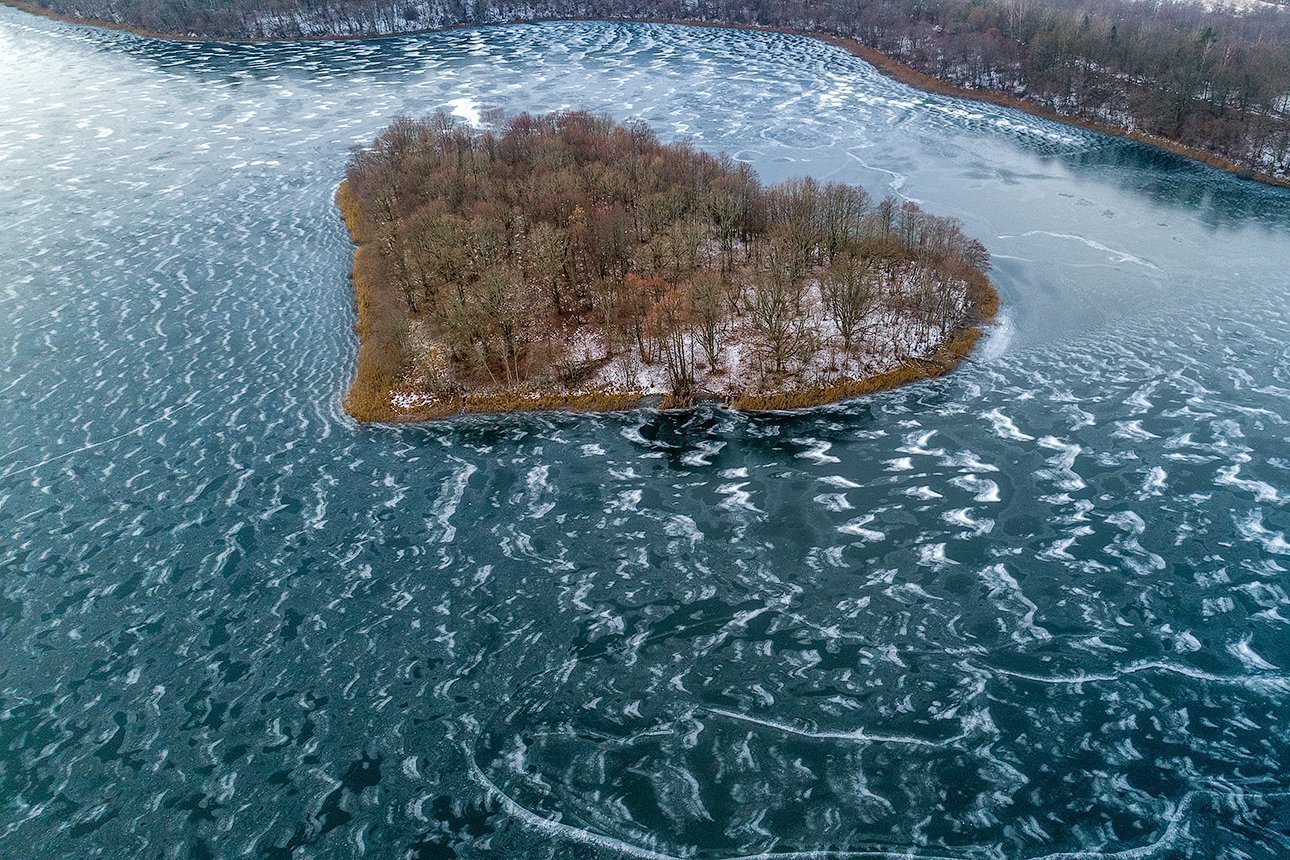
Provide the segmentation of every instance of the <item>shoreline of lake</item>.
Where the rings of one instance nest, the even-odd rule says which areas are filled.
[[[157,32],[122,24],[66,15],[19,0],[0,0],[0,4],[31,14],[61,22],[110,30],[163,41],[247,44],[266,44],[304,42],[363,42],[442,32],[547,23],[575,22],[636,23],[775,33],[815,39],[842,49],[875,67],[884,75],[924,92],[1020,110],[1031,115],[1085,130],[1108,135],[1165,151],[1237,177],[1280,188],[1290,188],[1290,177],[1281,177],[1249,169],[1222,156],[1167,138],[1094,120],[1070,116],[1024,98],[990,90],[972,89],[953,84],[919,71],[884,53],[849,37],[782,27],[709,21],[699,19],[567,17],[539,18],[511,21],[464,24],[375,35],[328,35],[291,38],[269,37],[230,37],[214,38],[188,34]]]

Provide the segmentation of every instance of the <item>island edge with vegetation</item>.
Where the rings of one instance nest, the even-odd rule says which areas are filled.
[[[859,187],[800,178],[765,188],[748,166],[680,144],[662,144],[643,122],[623,126],[606,117],[574,112],[512,118],[496,132],[463,126],[441,113],[418,120],[399,118],[367,148],[354,151],[336,199],[357,247],[352,272],[360,344],[355,378],[344,400],[347,411],[362,421],[420,421],[461,413],[548,409],[608,411],[652,402],[667,409],[711,401],[746,410],[795,408],[835,401],[943,374],[969,353],[999,303],[986,275],[989,256],[981,244],[964,236],[957,223],[891,198],[875,202]]]

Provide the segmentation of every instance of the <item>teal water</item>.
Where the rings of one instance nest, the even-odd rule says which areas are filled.
[[[0,25],[0,857],[632,857],[1271,858],[1290,856],[1290,584],[1290,274],[1290,193],[1244,182],[1148,149],[1003,110],[914,92],[831,47],[789,36],[642,25],[557,24],[465,31],[374,42],[261,45],[168,44],[47,22],[3,8]],[[663,136],[738,154],[770,180],[801,174],[860,183],[957,217],[992,250],[1006,313],[973,358],[950,377],[827,409],[754,417],[720,413],[478,417],[422,427],[358,427],[337,408],[354,356],[347,239],[330,202],[348,152],[397,115],[439,108],[461,113],[582,108],[649,120]]]

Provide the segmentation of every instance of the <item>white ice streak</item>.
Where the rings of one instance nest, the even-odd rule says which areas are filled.
[[[920,545],[919,552],[918,564],[938,570],[959,563],[946,556],[946,544],[942,542]]]
[[[875,542],[884,540],[886,536],[883,532],[868,527],[875,519],[874,514],[868,514],[853,519],[837,528],[839,532],[857,537],[864,542]]]
[[[1145,267],[1152,270],[1159,270],[1156,265],[1126,251],[1118,250],[1089,238],[1073,234],[1039,230],[1034,230],[1016,235],[1002,235],[997,238],[1004,239],[1011,239],[1029,237],[1039,235],[1060,239],[1075,241],[1093,249],[1107,254],[1109,261],[1116,264],[1123,263],[1131,263]]]
[[[996,408],[985,413],[981,417],[986,418],[991,424],[993,432],[1001,438],[1013,441],[1033,441],[1034,437],[1019,430],[1011,418],[1003,414],[1001,410]]]
[[[1159,438],[1159,436],[1143,428],[1141,420],[1132,420],[1115,422],[1116,428],[1112,435],[1116,438],[1138,441],[1145,441]]]
[[[1162,495],[1166,484],[1167,474],[1166,470],[1158,466],[1154,466],[1149,469],[1142,488],[1139,493],[1140,499]]]
[[[471,778],[492,797],[496,798],[507,813],[529,826],[542,832],[644,860],[683,860],[679,857],[631,844],[619,839],[543,817],[533,812],[516,801],[485,774],[471,756],[469,764]]]
[[[1267,693],[1285,694],[1290,691],[1290,678],[1283,674],[1235,675],[1231,676],[1221,675],[1178,664],[1152,660],[1143,660],[1105,672],[1088,672],[1048,676],[998,668],[992,670],[998,674],[1029,681],[1052,685],[1080,685],[1090,683],[1122,682],[1129,676],[1144,672],[1165,672],[1208,683],[1241,686]]]
[[[162,421],[169,419],[174,413],[192,406],[193,402],[188,402],[168,409],[159,417],[144,423],[122,434],[97,442],[88,444],[53,456],[31,465],[6,471],[0,478],[8,478],[15,475],[29,472],[56,461],[72,455],[97,448],[129,437]]]
[[[840,459],[827,453],[833,444],[822,440],[806,438],[796,438],[791,441],[797,444],[808,446],[807,450],[794,454],[795,458],[808,459],[818,464],[824,464],[841,463]]]
[[[451,107],[450,115],[462,118],[471,126],[478,127],[482,124],[482,116],[480,104],[477,100],[467,97],[461,97],[445,101],[446,105]]]
[[[1261,671],[1277,671],[1279,667],[1271,663],[1255,652],[1251,646],[1251,636],[1247,635],[1238,641],[1227,646],[1227,651],[1239,660],[1248,668]]]
[[[544,496],[550,495],[555,490],[549,481],[550,466],[544,464],[531,468],[526,475],[525,482],[526,488],[525,497],[528,503],[526,517],[530,519],[541,519],[556,507],[556,502],[549,498],[545,501],[538,501]]]
[[[727,497],[720,503],[720,507],[728,509],[742,509],[757,513],[763,513],[751,502],[751,494],[742,488],[747,486],[749,482],[734,482],[720,485],[716,490],[718,494]]]
[[[848,500],[844,493],[822,493],[815,496],[812,500],[822,506],[827,510],[831,512],[840,512],[853,509],[853,505]]]
[[[1199,800],[1205,797],[1239,803],[1243,807],[1252,797],[1276,797],[1285,796],[1286,792],[1277,791],[1264,793],[1240,791],[1227,792],[1201,789],[1187,791],[1167,815],[1164,828],[1159,837],[1151,843],[1117,851],[1095,850],[1084,850],[1052,853],[1033,858],[1033,860],[1145,860],[1166,855],[1165,852],[1176,852],[1189,833],[1183,825]],[[1197,856],[1189,852],[1186,856]]]
[[[996,503],[1000,501],[999,486],[995,481],[972,474],[958,476],[952,479],[950,483],[964,490],[974,493],[974,501],[981,503]]]
[[[523,824],[545,834],[642,860],[686,860],[692,853],[673,854],[633,844],[620,839],[539,815],[516,801],[480,769],[473,756],[469,756],[469,776],[488,796],[497,800],[503,810]],[[851,860],[872,860],[876,858],[932,860],[960,860],[957,856],[936,855],[919,853],[915,855],[907,851],[837,850],[823,849],[800,851],[775,851],[717,857],[712,860]],[[957,738],[942,743],[922,742],[915,738],[883,738],[877,736],[864,739],[873,742],[909,743],[939,746],[953,741]]]
[[[1026,642],[1032,640],[1048,640],[1052,638],[1050,633],[1041,626],[1035,624],[1034,619],[1039,607],[1025,595],[1020,585],[1003,564],[994,564],[982,569],[981,577],[988,589],[988,596],[999,606],[1019,617],[1020,629],[1012,632],[1011,637],[1015,642]]]
[[[1290,555],[1290,543],[1283,532],[1270,530],[1263,524],[1263,512],[1257,508],[1249,512],[1245,517],[1239,518],[1234,517],[1234,521],[1240,535],[1246,540],[1260,544],[1267,553],[1278,555]]]
[[[1051,468],[1037,471],[1039,477],[1052,481],[1060,489],[1067,492],[1075,492],[1085,488],[1086,484],[1082,477],[1073,469],[1076,459],[1084,449],[1078,444],[1063,441],[1051,436],[1045,436],[1038,441],[1040,446],[1058,453],[1047,459]]]
[[[1167,564],[1162,556],[1144,548],[1138,539],[1146,532],[1147,525],[1142,516],[1135,512],[1126,510],[1111,514],[1106,517],[1106,522],[1119,528],[1123,533],[1115,538],[1114,545],[1125,554],[1120,557],[1124,562],[1141,575],[1167,569]]]
[[[712,714],[733,720],[757,725],[787,734],[814,739],[851,741],[861,743],[887,743],[936,748],[949,746],[964,739],[965,733],[941,740],[932,740],[905,735],[873,734],[862,728],[841,731],[815,730],[803,728],[787,723],[774,720],[760,718],[729,710],[708,707],[703,709]]]
[[[727,443],[721,440],[702,440],[695,446],[695,450],[687,452],[681,459],[685,465],[698,467],[711,465],[711,458],[721,451]]]
[[[931,439],[939,431],[933,430],[928,430],[907,434],[904,438],[903,443],[897,450],[903,453],[918,455],[944,457],[945,451],[939,448],[933,449],[926,447]],[[911,465],[904,468],[912,468]]]
[[[477,467],[470,462],[458,461],[462,464],[453,474],[444,479],[441,485],[440,493],[432,505],[430,518],[438,523],[442,530],[440,543],[452,543],[456,534],[456,529],[450,521],[460,505],[471,476],[477,471]]]
[[[1235,465],[1219,468],[1215,483],[1220,485],[1234,487],[1252,493],[1258,502],[1280,504],[1282,500],[1281,495],[1275,487],[1261,480],[1238,478],[1242,466]]]
[[[974,536],[987,535],[995,528],[995,520],[975,520],[971,514],[971,508],[957,508],[940,514],[940,518],[953,526],[957,526],[970,531]]]

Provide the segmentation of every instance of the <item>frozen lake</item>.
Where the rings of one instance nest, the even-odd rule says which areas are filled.
[[[839,50],[801,37],[668,26],[570,23],[469,30],[370,42],[255,45],[172,44],[54,23],[0,7],[0,857],[837,858],[1288,857],[1290,824],[1290,193],[1245,182],[1152,150],[1005,110],[916,92]],[[749,160],[768,182],[799,174],[855,182],[957,218],[992,251],[1005,314],[974,357],[949,377],[860,401],[792,415],[748,417],[721,412],[476,418],[423,427],[358,427],[338,410],[354,359],[348,240],[331,203],[350,146],[365,143],[395,115],[442,108],[472,120],[492,112],[579,108],[648,120],[660,134]]]

